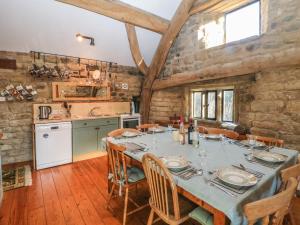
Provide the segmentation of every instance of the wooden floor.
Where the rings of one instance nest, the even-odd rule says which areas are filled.
[[[105,224],[114,225],[118,225],[122,224],[123,201],[119,198],[114,199],[112,203],[113,211],[106,210],[107,188],[107,157],[102,157],[48,169],[41,170],[32,174],[33,178],[33,185],[29,187],[25,187],[6,192],[4,195],[3,203],[0,209],[0,225],[90,225],[101,225]],[[133,215],[128,217],[128,225],[137,225],[146,224],[150,209],[146,209]],[[138,200],[141,204],[147,202],[148,196],[146,189],[138,192]],[[165,224],[161,221],[155,224]],[[190,221],[185,224],[191,224]],[[135,193],[132,196],[134,199]]]

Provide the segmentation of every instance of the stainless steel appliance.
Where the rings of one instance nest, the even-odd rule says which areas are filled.
[[[51,114],[52,110],[53,109],[49,106],[39,106],[39,119],[49,119],[49,115]]]
[[[140,125],[141,118],[140,114],[136,113],[137,114],[126,114],[120,115],[120,127],[123,128],[135,128]]]

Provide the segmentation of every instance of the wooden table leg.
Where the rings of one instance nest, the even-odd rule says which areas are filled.
[[[224,225],[228,224],[226,222],[226,216],[224,215],[225,214],[219,211],[217,211],[219,212],[215,211],[213,217],[214,225]]]

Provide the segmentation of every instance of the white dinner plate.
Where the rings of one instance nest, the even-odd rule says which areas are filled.
[[[285,161],[287,157],[283,155],[275,153],[264,151],[257,151],[252,155],[256,158],[267,162],[276,163],[283,162]]]
[[[148,129],[148,132],[161,133],[165,131],[165,129],[161,127],[152,127]]]
[[[124,131],[126,132],[123,132],[122,136],[125,137],[134,137],[138,136],[138,133],[136,132]]]
[[[257,177],[252,174],[247,172],[243,170],[238,169],[233,167],[227,167],[225,168],[219,169],[216,174],[217,177],[222,181],[227,184],[231,186],[238,187],[250,187],[256,185],[258,181]]]
[[[257,141],[254,142],[254,144],[250,143],[250,141],[248,140],[242,140],[241,143],[249,146],[262,147],[266,146],[265,143]]]
[[[217,134],[206,134],[205,137],[207,139],[216,140],[220,140],[222,138],[221,135]]]
[[[179,169],[183,169],[187,167],[188,165],[189,167],[189,165],[188,161],[183,158],[179,156],[166,156],[168,157],[163,157],[162,160],[165,165],[167,168],[172,170],[173,169],[177,170]]]

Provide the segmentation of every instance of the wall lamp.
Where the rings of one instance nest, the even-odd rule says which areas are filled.
[[[79,42],[82,42],[83,39],[87,39],[90,40],[90,45],[93,46],[95,45],[94,38],[82,35],[79,33],[78,34],[77,32],[76,37]]]

